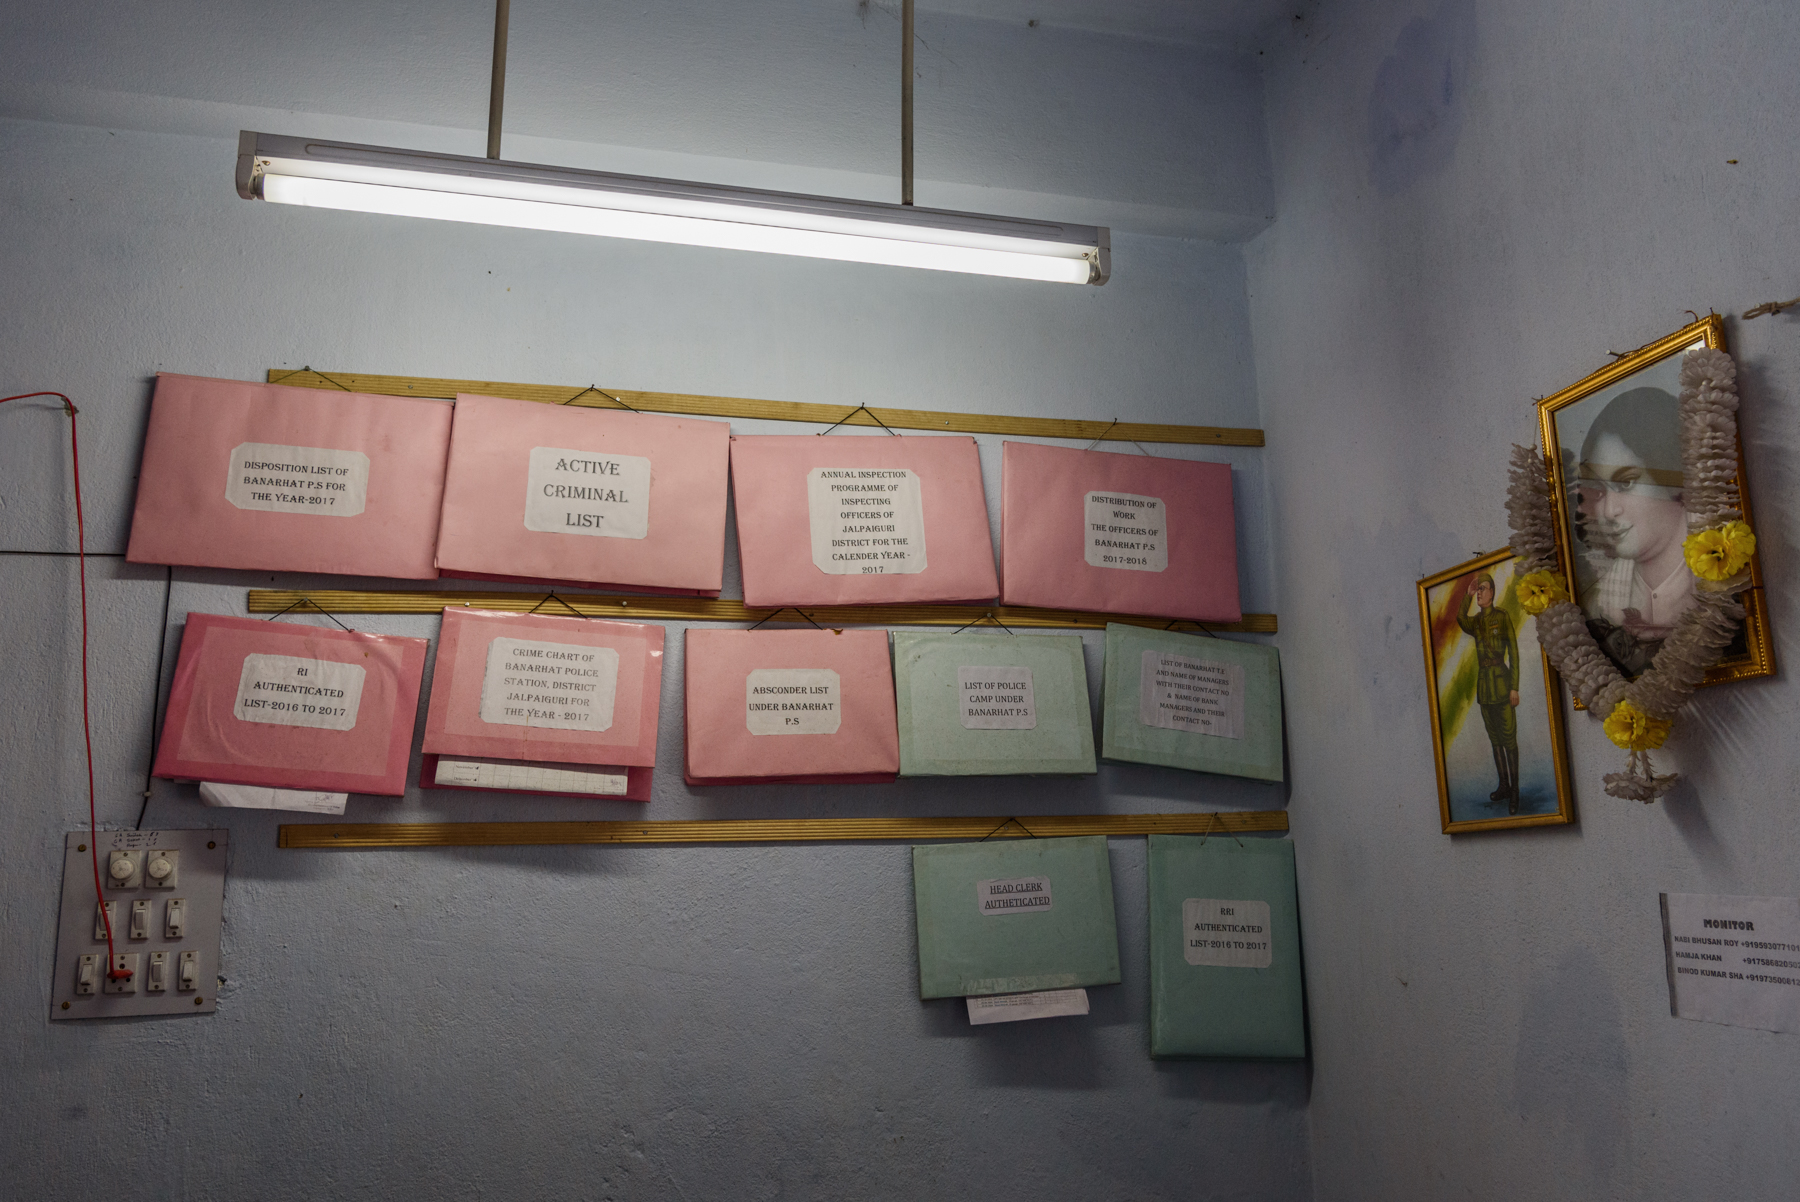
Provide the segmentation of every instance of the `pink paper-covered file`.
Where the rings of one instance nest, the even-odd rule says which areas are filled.
[[[451,406],[444,401],[359,394],[158,373],[146,438],[127,558],[133,562],[428,579],[438,576],[433,560],[451,425]]]
[[[735,436],[731,442],[732,480],[746,605],[763,606],[870,604],[988,600],[999,593],[976,442],[962,436],[801,436]]]
[[[771,783],[880,783],[895,780],[900,762],[891,662],[886,630],[726,630],[691,628],[686,632],[686,780],[695,785]]]
[[[1001,595],[1005,604],[1223,622],[1240,621],[1233,506],[1229,465],[1008,442],[1003,445]]]
[[[288,789],[402,796],[428,640],[358,633],[282,622],[195,613],[188,616],[154,770],[156,776]]]
[[[630,588],[649,592],[717,596],[722,585],[729,446],[729,423],[464,395],[457,398],[436,562],[444,575],[518,582]]]
[[[444,610],[422,747],[428,762],[421,783],[427,787],[496,789],[647,801],[655,762],[665,634],[660,626],[560,616],[451,608]],[[446,760],[508,770],[503,772],[465,766],[460,775],[443,770]],[[549,787],[573,778],[591,779],[590,786]],[[619,777],[609,788],[592,782]]]

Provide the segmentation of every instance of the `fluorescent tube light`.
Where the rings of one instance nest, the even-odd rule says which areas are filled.
[[[243,198],[338,209],[1079,284],[1104,284],[1110,274],[1108,229],[800,195],[285,137],[245,131],[240,137],[236,187]]]

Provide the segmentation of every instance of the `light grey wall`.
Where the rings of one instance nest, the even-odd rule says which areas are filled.
[[[1319,1199],[1772,1199],[1793,1197],[1800,1039],[1669,1018],[1656,898],[1659,890],[1793,896],[1799,893],[1792,675],[1703,691],[1659,760],[1688,781],[1652,807],[1605,797],[1599,779],[1623,760],[1586,715],[1571,718],[1579,827],[1451,837],[1439,833],[1414,580],[1504,543],[1507,445],[1535,438],[1533,402],[1712,308],[1728,314],[1800,292],[1800,157],[1793,131],[1800,10],[1785,2],[1700,6],[1620,0],[1406,0],[1309,9],[1270,70],[1268,94],[1278,220],[1247,252],[1271,491],[1316,1075],[1311,1111]],[[1795,663],[1795,400],[1800,394],[1800,317],[1728,322],[1739,364],[1749,471],[1780,662]]]
[[[227,826],[231,832],[220,1010],[216,1017],[93,1024],[47,1022],[61,833],[85,822],[74,562],[63,557],[1,556],[0,749],[8,769],[0,820],[0,1178],[10,1196],[78,1199],[127,1181],[143,1197],[756,1198],[987,1196],[1297,1199],[1308,1195],[1304,1066],[1153,1064],[1146,1058],[1142,840],[1112,845],[1125,984],[1095,990],[1092,1016],[971,1032],[956,1004],[917,1002],[908,856],[904,846],[530,849],[334,854],[277,851],[277,815],[203,810],[192,787],[156,782],[144,825]],[[244,124],[419,145],[479,147],[480,86],[460,111],[436,103],[445,65],[479,72],[484,23],[437,8],[351,9],[303,28],[301,12],[191,5],[150,23],[125,5],[10,13],[6,60],[29,82],[0,96],[1,358],[8,392],[54,386],[80,404],[90,547],[122,550],[154,370],[251,379],[278,364],[963,410],[1257,425],[1243,268],[1236,247],[1121,231],[1110,285],[1078,289],[245,204],[231,192],[232,131]],[[689,791],[680,781],[680,656],[668,665],[657,796],[647,808],[455,794],[351,801],[351,820],[1080,812],[1280,807],[1283,788],[1141,768],[1072,781],[910,782],[890,787]],[[627,120],[568,80],[586,115],[620,145],[736,166],[761,180],[808,178],[806,159],[714,129],[776,128],[784,106],[806,114],[792,145],[813,145],[825,113],[858,111],[860,74],[813,61],[839,51],[810,43],[786,85],[777,38],[739,88],[714,83],[715,57],[689,58],[689,24],[638,6],[596,83],[619,89],[620,62],[690,67],[696,92],[664,89]],[[141,803],[166,592],[162,569],[91,562],[96,772],[102,823],[131,825]],[[1231,58],[1238,82],[1167,94],[1169,137],[1141,127],[1115,193],[1173,204],[1204,226],[1206,198],[1134,185],[1197,153],[1180,132],[1236,112],[1249,126],[1201,154],[1209,174],[1267,189],[1255,71]],[[63,418],[22,402],[0,408],[0,550],[73,547]],[[1276,609],[1259,452],[1190,451],[1236,466],[1247,609]],[[239,612],[250,584],[347,583],[177,569],[169,586],[166,679],[186,612]],[[1091,131],[1131,124],[1099,76],[1050,78],[1013,65],[1042,92],[1022,108],[1052,113],[1064,89]],[[583,148],[545,136],[589,126],[543,96],[537,148],[551,161],[614,161],[619,146]],[[1164,77],[1186,51],[1115,38],[1095,51],[1118,72]],[[1040,138],[994,170],[1021,193],[1056,184]],[[976,62],[1007,60],[1009,32],[964,20]],[[357,627],[432,636],[432,618],[349,618]],[[986,137],[974,102],[953,110],[966,145]],[[834,18],[862,37],[855,6],[818,6]],[[683,118],[689,139],[648,122],[652,110]],[[532,84],[519,83],[521,124],[533,113]],[[1236,199],[1233,220],[1265,215]]]

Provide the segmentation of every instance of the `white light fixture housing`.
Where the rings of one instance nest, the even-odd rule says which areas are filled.
[[[1079,284],[1105,284],[1111,271],[1108,228],[933,210],[910,206],[802,195],[246,132],[241,133],[235,182],[243,199],[387,214]]]

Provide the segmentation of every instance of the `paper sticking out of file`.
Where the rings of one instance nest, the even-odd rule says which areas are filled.
[[[1091,1009],[1086,988],[1076,988],[1001,995],[970,997],[965,999],[971,1025],[982,1025],[1052,1017],[1088,1015]]]
[[[334,815],[345,814],[349,793],[297,790],[201,781],[199,788],[201,801],[208,807],[283,810]]]

